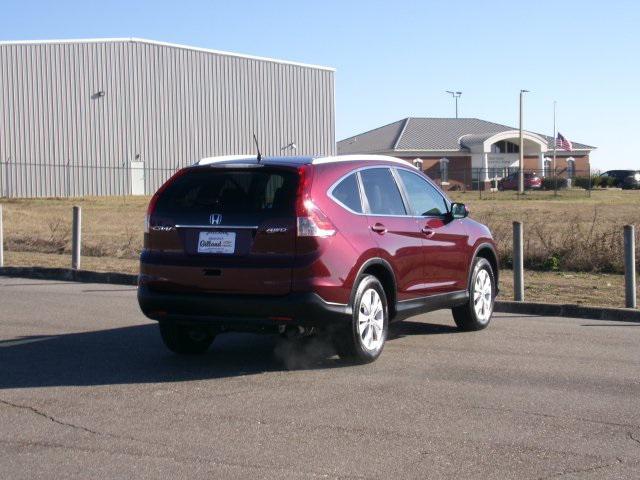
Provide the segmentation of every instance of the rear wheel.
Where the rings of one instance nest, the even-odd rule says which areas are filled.
[[[193,355],[202,354],[206,352],[215,338],[209,331],[201,327],[181,325],[168,322],[159,322],[160,333],[165,346],[174,353],[185,355]]]
[[[493,310],[496,292],[495,280],[495,276],[491,265],[487,259],[478,256],[474,261],[471,279],[469,286],[469,299],[467,303],[452,309],[453,316],[456,324],[460,329],[469,331],[480,330],[486,328],[490,322]]]
[[[351,325],[337,334],[335,341],[339,356],[345,360],[357,363],[368,363],[377,359],[383,350],[386,341],[388,329],[388,306],[386,297],[383,287],[376,277],[367,274],[359,281],[355,297]]]

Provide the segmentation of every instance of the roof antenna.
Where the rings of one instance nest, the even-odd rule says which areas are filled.
[[[253,134],[255,144],[257,151],[257,161],[259,164],[262,158],[257,138],[255,132]]]

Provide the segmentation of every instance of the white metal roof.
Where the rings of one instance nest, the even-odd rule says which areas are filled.
[[[24,40],[0,41],[0,45],[20,45],[43,44],[96,43],[134,42],[176,48],[215,54],[277,63],[330,71],[335,71],[335,68],[317,65],[258,56],[244,54],[240,54],[231,52],[184,45],[132,37],[127,38],[103,38],[81,39],[63,39],[41,40]]]
[[[309,158],[308,163],[315,164],[322,164],[355,161],[374,161],[379,162],[383,161],[396,163],[415,168],[415,166],[404,160],[389,156],[381,155],[355,155],[343,155]],[[242,155],[230,155],[210,157],[204,158],[197,162],[196,165],[209,165],[218,163],[238,161],[246,160],[247,161],[257,161],[257,156],[254,154],[246,154]],[[294,157],[280,157],[284,159]],[[270,160],[266,156],[264,160]]]
[[[235,155],[217,156],[204,158],[197,162],[196,165],[208,165],[228,161],[251,160],[257,160],[257,155],[250,155],[246,154],[244,155]]]
[[[395,157],[383,155],[360,155],[355,154],[351,155],[341,155],[322,157],[313,159],[312,164],[319,164],[339,162],[358,161],[383,161],[397,163],[415,168],[412,164],[404,160]]]

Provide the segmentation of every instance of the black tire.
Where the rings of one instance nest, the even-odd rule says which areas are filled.
[[[482,257],[476,257],[472,266],[472,273],[469,286],[468,285],[469,299],[467,303],[453,308],[452,311],[456,325],[462,330],[469,331],[475,331],[484,329],[489,325],[493,311],[496,293],[496,285],[495,276],[491,265],[489,261]],[[491,288],[488,299],[486,290],[481,290],[479,297],[475,297],[478,292],[478,277],[487,279]],[[486,308],[481,310],[480,315],[476,308],[476,302],[484,302]]]
[[[182,355],[196,355],[205,353],[208,349],[216,336],[205,329],[200,327],[181,325],[169,322],[160,322],[159,326],[161,337],[166,347],[173,352]]]
[[[362,364],[373,362],[380,356],[387,338],[389,319],[387,299],[383,288],[377,277],[370,275],[366,275],[359,280],[354,298],[352,320],[349,326],[335,333],[334,342],[339,357],[351,363]],[[375,294],[381,303],[379,311],[376,306],[372,316],[366,313],[368,302],[375,301]],[[381,314],[381,318],[376,314],[377,310]],[[374,347],[369,349],[367,344]],[[369,320],[362,321],[365,317]]]

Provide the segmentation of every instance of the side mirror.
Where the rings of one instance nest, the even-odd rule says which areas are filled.
[[[452,203],[451,207],[450,214],[453,219],[459,219],[464,218],[468,216],[469,212],[466,206],[462,203]]]

